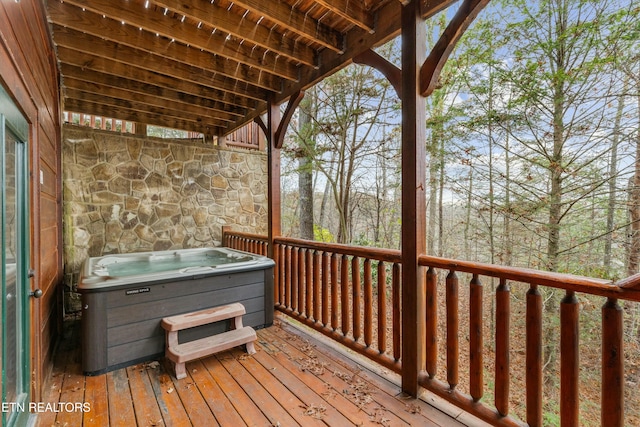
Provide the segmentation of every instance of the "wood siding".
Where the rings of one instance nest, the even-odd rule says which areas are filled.
[[[0,2],[0,83],[11,96],[30,124],[29,144],[31,231],[31,266],[35,271],[31,289],[42,289],[43,298],[31,300],[32,367],[33,400],[40,400],[43,378],[50,372],[53,345],[60,327],[59,288],[62,279],[61,240],[61,206],[60,115],[58,73],[43,3],[35,0],[24,0],[20,2]]]

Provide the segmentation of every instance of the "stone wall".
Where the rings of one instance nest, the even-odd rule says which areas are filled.
[[[63,180],[65,285],[71,291],[77,284],[80,266],[85,259],[105,254],[177,249],[220,245],[222,225],[232,225],[235,230],[263,234],[267,234],[267,158],[265,153],[209,146],[199,142],[138,137],[65,124],[63,131]],[[77,307],[77,295],[69,294],[65,305],[69,311]]]

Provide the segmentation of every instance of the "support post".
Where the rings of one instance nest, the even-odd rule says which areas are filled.
[[[426,28],[420,12],[422,2],[418,0],[410,0],[402,8],[401,20],[402,24],[402,183],[402,314],[402,391],[416,397],[419,389],[418,374],[425,365],[425,322],[424,318],[425,298],[425,275],[418,263],[418,257],[425,252],[426,209],[425,146],[425,99],[420,95],[419,79],[420,69],[425,59],[426,41]]]
[[[277,135],[280,124],[280,111],[279,106],[270,101],[268,103],[267,129],[268,147],[268,256],[273,259],[275,246],[274,239],[281,235],[281,193],[280,189],[281,159],[280,147],[277,143]]]

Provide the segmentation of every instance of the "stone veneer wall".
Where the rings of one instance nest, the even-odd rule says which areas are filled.
[[[63,131],[64,266],[66,290],[65,306],[69,312],[79,308],[76,294],[72,292],[77,284],[81,264],[86,258],[108,254],[166,250],[220,245],[222,225],[233,225],[234,230],[263,234],[267,234],[267,158],[265,153],[209,146],[199,142],[141,137],[97,130],[65,124]]]

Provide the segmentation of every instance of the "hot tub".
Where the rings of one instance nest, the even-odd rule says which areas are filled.
[[[245,306],[247,314],[243,318],[244,324],[258,329],[273,324],[273,261],[269,258],[226,248],[199,248],[169,251],[108,255],[90,258],[83,264],[78,288],[82,301],[82,363],[84,374],[94,375],[160,357],[164,354],[165,337],[160,322],[163,317],[239,302]],[[186,330],[179,337],[179,342],[186,342],[229,329],[228,321]]]

